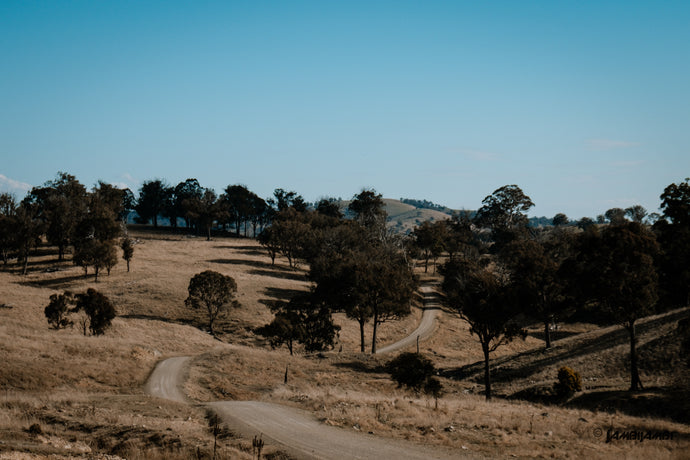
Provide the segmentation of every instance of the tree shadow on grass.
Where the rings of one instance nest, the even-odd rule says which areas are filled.
[[[250,246],[242,246],[222,245],[214,246],[214,249],[230,249],[247,255],[258,256],[268,256],[267,251],[262,250],[255,246],[254,247]]]
[[[592,334],[588,337],[574,338],[578,344],[566,343],[555,344],[551,349],[537,348],[513,355],[491,359],[492,382],[508,382],[515,379],[526,378],[536,373],[541,372],[544,368],[558,364],[565,360],[581,357],[604,351],[616,346],[629,343],[629,333],[622,327],[616,327],[602,335]],[[480,360],[472,364],[443,370],[440,375],[458,380],[470,380],[478,382],[482,381],[484,361]],[[636,325],[636,332],[638,337],[664,324],[677,321],[690,315],[690,310],[683,309]]]
[[[212,259],[207,262],[219,264],[242,265],[263,269],[289,272],[293,270],[284,266],[276,265],[272,265],[268,262],[252,260],[242,259]]]
[[[386,366],[380,362],[374,361],[373,360],[369,362],[365,361],[357,360],[351,361],[337,362],[333,364],[336,367],[352,370],[356,372],[374,374],[387,374]]]
[[[298,281],[307,281],[307,276],[303,273],[295,272],[277,271],[271,270],[253,269],[248,272],[249,274],[253,274],[255,275],[273,277],[282,279],[286,279]]]
[[[579,332],[556,330],[550,332],[551,341],[553,342],[567,338],[573,336],[580,334]],[[543,329],[536,331],[530,331],[528,335],[541,341],[545,341],[545,335]]]
[[[61,289],[66,288],[78,280],[83,281],[93,280],[96,275],[90,274],[86,277],[82,274],[78,275],[73,275],[57,278],[36,280],[19,282],[23,285],[35,287],[46,287],[54,289]],[[104,276],[107,277],[107,275],[99,273],[99,279]]]
[[[277,300],[281,300],[288,301],[295,296],[304,292],[303,290],[295,289],[291,289],[271,287],[267,287],[264,291],[265,294],[273,299]]]
[[[686,391],[675,389],[650,388],[644,391],[634,392],[622,390],[605,390],[591,391],[577,395],[565,404],[569,407],[612,413],[620,412],[634,417],[652,417],[665,419],[685,424],[690,423],[690,402]],[[626,429],[633,430],[632,426]]]

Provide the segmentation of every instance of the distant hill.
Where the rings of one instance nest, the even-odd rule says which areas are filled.
[[[449,219],[454,211],[450,208],[439,206],[425,200],[416,200],[402,199],[408,202],[395,199],[383,198],[385,206],[385,210],[388,216],[387,222],[389,227],[400,233],[409,233],[417,226],[426,221],[436,221]],[[350,201],[348,200],[343,200],[338,203],[345,214]],[[421,206],[425,205],[429,207],[419,207],[409,203],[414,202]],[[437,209],[430,209],[435,206]],[[444,211],[438,210],[443,209]]]

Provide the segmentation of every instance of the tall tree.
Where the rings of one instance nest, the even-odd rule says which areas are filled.
[[[655,237],[645,226],[635,222],[624,222],[617,225],[610,225],[600,232],[593,228],[579,238],[579,251],[574,265],[577,275],[577,285],[582,288],[578,291],[583,300],[595,301],[599,305],[601,318],[609,323],[620,324],[628,331],[630,339],[630,363],[631,391],[643,389],[638,370],[635,323],[638,319],[653,313],[657,298],[657,275],[654,262],[659,250]]]
[[[445,248],[445,244],[449,239],[447,223],[443,220],[433,222],[425,221],[413,230],[413,234],[415,238],[416,244],[420,250],[425,262],[425,273],[428,273],[428,265],[429,259],[433,257],[435,262]]]
[[[320,214],[338,219],[342,219],[343,215],[340,209],[339,201],[333,198],[323,198],[317,203],[316,207],[316,211]]]
[[[211,237],[211,232],[214,223],[218,217],[219,213],[219,205],[214,189],[205,189],[201,197],[202,198],[194,198],[185,201],[188,211],[188,216],[196,222],[197,228],[202,228],[206,231],[207,241],[210,241]]]
[[[130,272],[130,263],[133,257],[134,249],[133,243],[131,239],[126,235],[121,242],[121,248],[123,252],[122,258],[126,261],[127,267],[127,271]]]
[[[3,264],[7,265],[11,254],[16,250],[16,237],[15,232],[17,203],[13,195],[6,193],[0,193],[0,257],[2,258]]]
[[[552,224],[557,227],[559,226],[563,226],[568,225],[569,221],[568,217],[563,213],[557,213],[554,217],[552,221]]]
[[[378,325],[386,321],[400,318],[410,313],[410,303],[417,284],[416,278],[400,252],[394,247],[375,244],[368,238],[367,230],[356,224],[345,223],[336,227],[329,228],[323,234],[319,252],[310,262],[310,279],[316,283],[315,294],[321,302],[346,313],[349,318],[357,321],[360,327],[360,350],[365,351],[365,326],[371,319],[373,323],[372,344],[372,354],[376,351]]]
[[[72,263],[83,267],[87,275],[89,266],[93,266],[95,274],[95,282],[98,282],[98,276],[101,269],[106,268],[109,274],[111,269],[118,261],[116,249],[117,241],[122,231],[122,226],[119,220],[121,199],[121,191],[103,183],[99,183],[99,187],[95,188],[88,198],[88,211],[82,215],[75,228],[73,237],[75,250]]]
[[[28,260],[31,250],[38,246],[41,236],[45,230],[45,226],[39,217],[38,205],[32,203],[30,199],[25,198],[18,207],[15,215],[14,222],[15,247],[17,252],[17,258],[18,262],[22,263],[22,274],[26,275],[28,267]]]
[[[353,197],[348,207],[348,211],[353,214],[354,220],[369,232],[372,238],[381,241],[385,240],[387,214],[385,210],[385,204],[380,193],[378,195],[374,189],[366,190],[366,189]]]
[[[46,182],[42,187],[34,187],[26,198],[37,205],[38,217],[44,222],[46,235],[48,242],[58,247],[58,259],[63,261],[66,248],[70,245],[74,227],[86,210],[87,200],[87,192],[85,187],[73,176],[63,172],[59,172],[55,180]]]
[[[526,333],[518,325],[515,320],[520,313],[514,298],[514,290],[509,277],[499,268],[489,265],[484,265],[467,258],[456,258],[449,261],[441,267],[441,273],[445,276],[442,286],[448,306],[458,311],[460,317],[469,324],[471,333],[476,335],[481,345],[484,357],[484,372],[485,396],[487,400],[491,400],[490,353],[518,336],[525,337]]]
[[[534,204],[530,198],[516,185],[506,185],[496,190],[482,201],[483,205],[477,212],[474,221],[479,227],[491,229],[496,251],[516,237],[522,231],[526,228],[528,221],[526,213]]]
[[[189,297],[185,300],[185,305],[197,309],[202,308],[206,310],[208,320],[209,332],[215,336],[214,324],[231,307],[239,307],[239,303],[234,298],[237,291],[237,286],[233,278],[214,271],[207,270],[198,274],[191,278],[188,288]]]
[[[516,295],[516,300],[523,308],[527,314],[540,320],[544,326],[545,348],[551,348],[550,326],[557,315],[564,311],[567,306],[566,299],[566,286],[559,271],[562,264],[570,254],[570,234],[563,229],[555,228],[540,241],[529,239],[517,239],[506,245],[500,255],[511,271],[511,279]]]
[[[135,209],[139,218],[139,222],[144,223],[152,221],[154,228],[158,228],[158,217],[164,210],[166,205],[168,194],[168,186],[161,180],[158,179],[144,182],[139,191],[139,197]]]
[[[661,296],[664,303],[668,306],[685,306],[690,305],[690,179],[685,179],[685,181],[678,184],[671,184],[665,188],[661,196],[661,208],[663,212],[663,218],[658,219],[654,225],[654,230],[658,237],[662,252],[659,262]]]
[[[224,210],[228,215],[230,222],[234,225],[237,237],[239,237],[242,224],[247,222],[252,212],[253,199],[252,194],[246,186],[242,185],[229,185],[220,199]],[[245,229],[246,232],[246,224]]]
[[[175,186],[174,193],[176,200],[175,204],[178,208],[179,215],[184,217],[186,226],[189,230],[192,221],[192,217],[189,213],[188,205],[189,201],[200,200],[204,194],[204,190],[200,185],[197,179],[193,178],[189,178],[183,182],[181,182]]]
[[[643,206],[639,205],[635,205],[625,209],[625,215],[629,217],[633,222],[642,223],[647,215],[648,215],[647,211]]]

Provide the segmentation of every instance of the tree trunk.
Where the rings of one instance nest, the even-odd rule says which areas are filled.
[[[127,266],[127,272],[130,272],[130,260],[128,259],[126,260]]]
[[[27,253],[24,257],[23,266],[22,275],[26,275],[27,274],[28,262],[28,251]]]
[[[547,319],[545,319],[544,324],[545,344],[545,348],[547,349],[551,348],[551,341],[550,330],[549,325],[550,327],[550,321]]]
[[[99,268],[97,265],[94,267],[95,275],[95,281],[97,284],[98,280]]]
[[[630,321],[626,326],[630,335],[630,360],[631,382],[630,391],[643,390],[643,386],[639,376],[637,361],[636,346],[636,341],[635,326],[634,321]]]
[[[488,402],[491,398],[491,390],[490,369],[489,365],[490,361],[489,350],[489,343],[482,342],[482,347],[484,355],[484,359],[485,363],[484,370],[485,395],[485,397]]]
[[[210,241],[211,239],[211,226],[207,226],[207,241]]]
[[[373,318],[373,325],[372,342],[371,353],[374,354],[376,353],[377,330],[377,327],[379,323],[378,318],[378,314],[379,313],[375,312]]]
[[[361,348],[361,352],[364,353],[365,351],[365,344],[364,325],[364,321],[362,320],[358,320],[360,328],[360,336]]]

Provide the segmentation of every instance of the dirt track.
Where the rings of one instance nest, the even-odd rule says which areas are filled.
[[[249,437],[260,435],[265,439],[279,444],[290,454],[296,458],[313,459],[441,459],[466,458],[460,453],[438,448],[426,447],[404,441],[396,441],[325,425],[317,420],[311,413],[283,405],[257,401],[220,401],[206,404],[220,415],[222,419],[236,430]],[[189,402],[181,390],[189,357],[174,357],[160,362],[153,371],[144,389],[149,395],[181,402]],[[414,345],[418,336],[425,339],[433,330],[437,307],[436,298],[430,286],[423,286],[425,309],[420,326],[409,336],[402,340],[381,349],[379,353],[390,352]]]
[[[424,309],[421,320],[417,328],[408,336],[397,342],[381,348],[377,350],[376,354],[383,354],[401,350],[406,348],[415,346],[418,339],[423,340],[427,338],[433,333],[435,326],[435,321],[437,314],[440,309],[440,303],[437,292],[435,290],[433,285],[429,284],[424,284],[420,289],[423,295]]]

